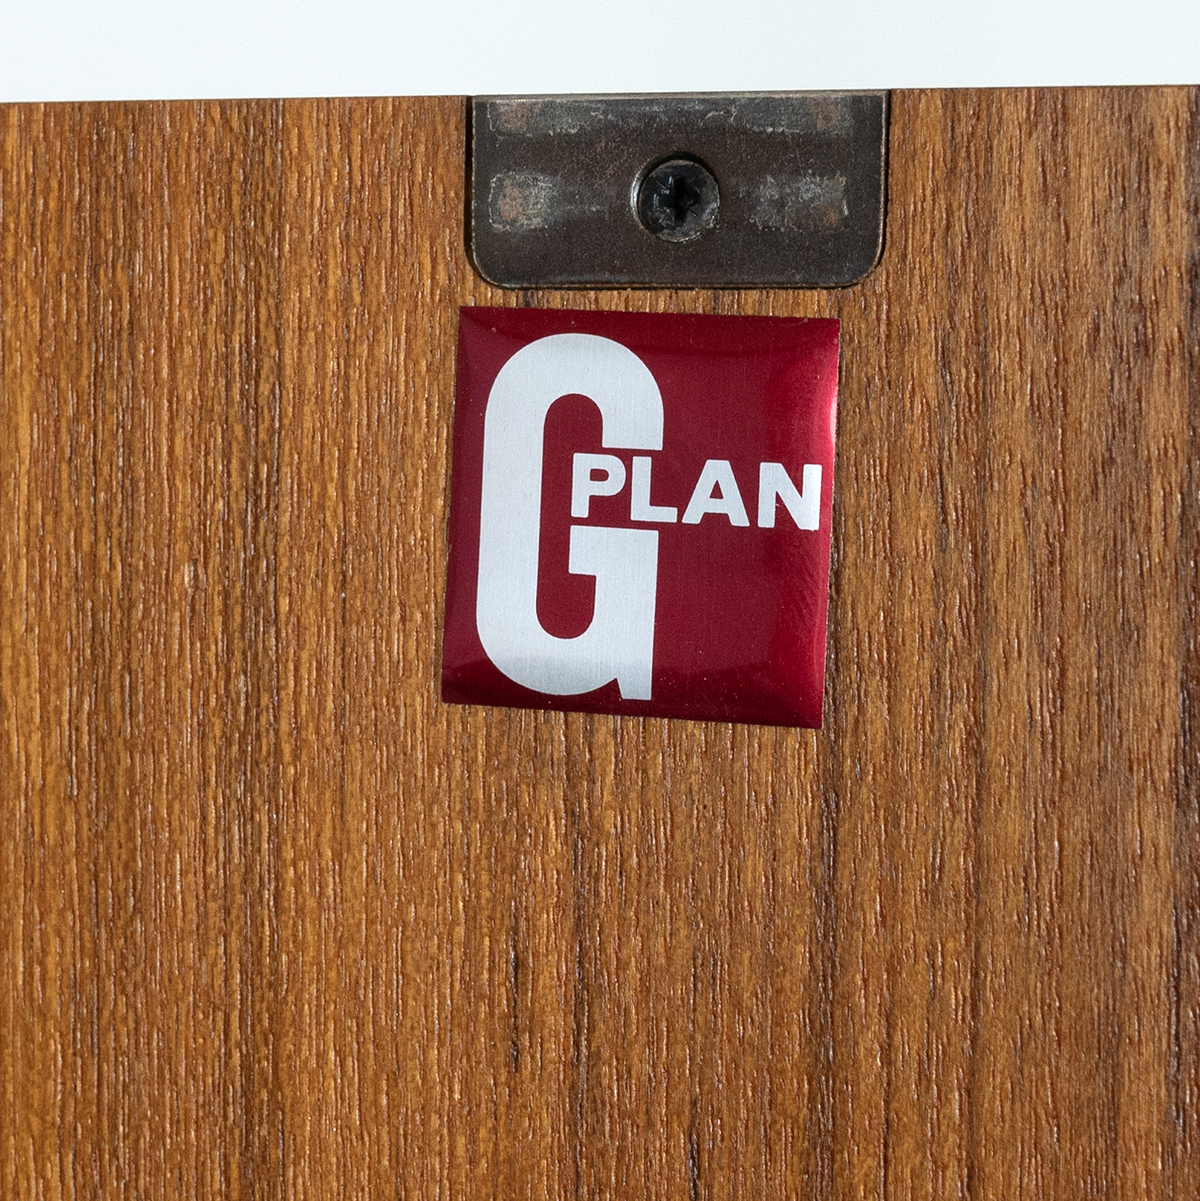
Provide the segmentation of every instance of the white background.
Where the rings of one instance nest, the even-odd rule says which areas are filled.
[[[76,99],[525,92],[668,91],[1043,85],[1200,83],[1200,0],[1040,0],[958,3],[941,0],[589,0],[423,0],[293,0],[181,0],[0,0],[0,101]]]

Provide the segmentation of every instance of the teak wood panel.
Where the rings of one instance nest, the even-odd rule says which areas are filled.
[[[802,1198],[1200,1197],[1200,462],[1200,93],[1165,90],[896,93],[891,124],[887,245],[880,269],[849,291],[500,293],[479,281],[463,252],[465,103],[450,99],[10,107],[0,111],[0,1188],[3,1197]],[[812,732],[445,707],[437,692],[457,305],[473,303],[835,316],[844,322],[825,731]]]

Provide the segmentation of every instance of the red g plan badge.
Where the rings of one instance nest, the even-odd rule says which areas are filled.
[[[837,320],[468,308],[460,311],[442,698],[455,702],[816,727],[821,723],[826,632],[839,328]]]

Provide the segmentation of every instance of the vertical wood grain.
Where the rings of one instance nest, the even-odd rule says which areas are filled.
[[[1200,1194],[1200,462],[1200,102],[1194,89],[896,93],[884,263],[864,284],[841,292],[498,292],[476,278],[463,255],[465,105],[454,99],[7,107],[0,112],[0,1196],[780,1197],[1193,1197]],[[841,317],[844,324],[825,730],[817,732],[442,706],[437,689],[456,306],[474,303]]]

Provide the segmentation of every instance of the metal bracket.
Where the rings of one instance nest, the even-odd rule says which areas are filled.
[[[887,92],[628,96],[479,97],[472,101],[470,248],[476,267],[487,280],[504,287],[638,286],[705,287],[823,287],[851,285],[865,277],[878,261],[883,246],[888,108]]]

